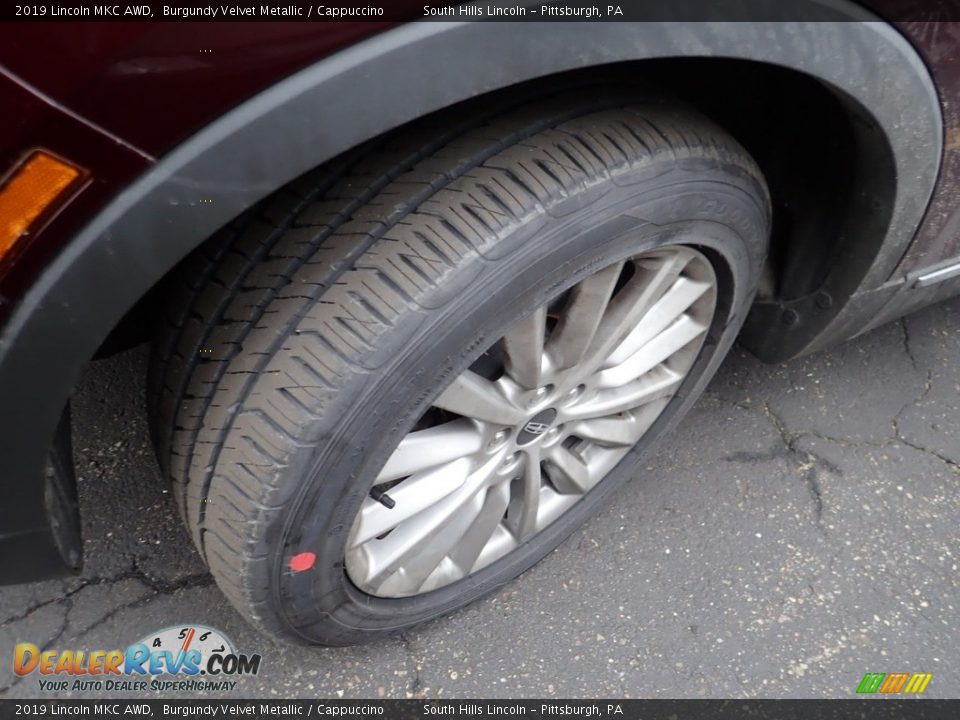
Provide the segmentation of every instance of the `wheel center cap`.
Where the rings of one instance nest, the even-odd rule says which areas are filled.
[[[550,428],[557,414],[556,408],[548,408],[540,412],[530,419],[521,429],[517,436],[517,445],[526,445],[540,437]]]

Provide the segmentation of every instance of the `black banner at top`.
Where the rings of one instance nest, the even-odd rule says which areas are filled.
[[[38,22],[85,21],[215,22],[289,21],[300,22],[403,22],[411,21],[528,22],[763,21],[810,21],[839,22],[881,19],[900,22],[960,20],[960,0],[743,0],[574,0],[539,2],[516,0],[444,4],[431,0],[214,0],[195,2],[141,0],[120,4],[90,0],[53,0],[55,1],[0,3],[0,20]]]

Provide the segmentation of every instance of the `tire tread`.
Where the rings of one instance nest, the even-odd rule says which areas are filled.
[[[173,486],[180,511],[200,552],[230,600],[255,623],[272,630],[284,630],[273,614],[268,583],[258,582],[271,559],[263,532],[292,496],[297,484],[283,473],[297,452],[316,443],[320,425],[348,378],[372,374],[383,361],[377,341],[469,254],[480,252],[499,235],[524,224],[532,214],[557,209],[591,184],[665,155],[678,159],[710,157],[738,168],[764,187],[758,168],[741,147],[707,121],[656,102],[635,105],[622,98],[551,99],[540,105],[459,120],[422,124],[303,177],[230,225],[186,262],[166,301],[166,317],[153,350],[150,379],[151,419],[161,465]]]

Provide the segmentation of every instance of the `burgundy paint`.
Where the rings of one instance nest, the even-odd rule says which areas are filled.
[[[0,28],[0,72],[0,105],[0,179],[30,148],[45,147],[88,169],[94,180],[20,250],[14,270],[0,277],[0,323],[8,315],[14,303],[42,268],[78,230],[154,160],[226,111],[289,74],[349,44],[389,27],[389,23],[85,23],[20,23]]]
[[[0,277],[0,320],[13,308],[13,300],[21,295],[41,267],[51,259],[59,248],[111,198],[122,188],[149,166],[149,162],[140,153],[112,140],[83,122],[57,111],[34,94],[0,73],[0,94],[4,109],[0,114],[0,138],[8,141],[0,146],[0,178],[34,148],[43,147],[89,171],[90,178],[86,186],[53,216],[47,218],[45,227],[32,229],[31,236],[22,240],[17,249],[16,264]]]
[[[390,23],[212,23],[56,23],[19,25],[4,41],[3,60],[8,69],[84,117],[157,157],[224,112],[291,73],[361,39],[389,27]]]

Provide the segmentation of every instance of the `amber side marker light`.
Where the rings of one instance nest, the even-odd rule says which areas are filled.
[[[84,171],[44,151],[38,150],[28,155],[10,174],[0,187],[0,266],[4,266],[22,239],[26,238],[31,227],[53,210],[58,200],[62,201],[70,196],[68,192],[76,187],[85,175]]]

